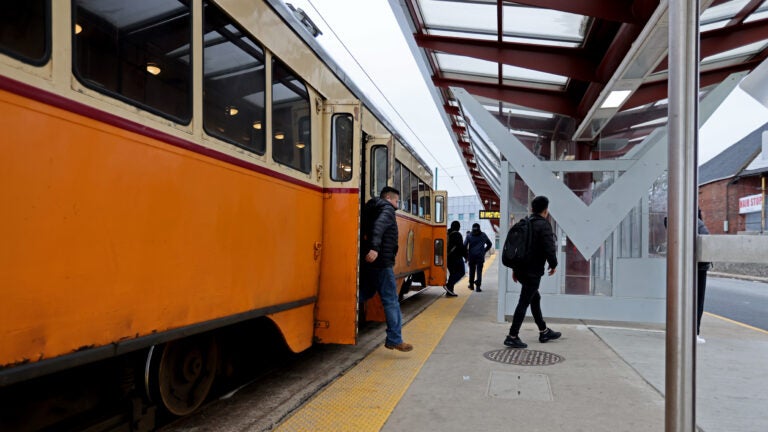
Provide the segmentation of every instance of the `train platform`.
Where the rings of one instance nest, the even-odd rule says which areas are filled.
[[[383,344],[287,416],[275,429],[279,431],[465,431],[469,430],[574,431],[664,431],[664,331],[662,326],[549,319],[547,325],[563,333],[561,339],[539,344],[537,330],[529,316],[521,329],[521,338],[530,345],[527,350],[511,350],[501,344],[510,324],[496,322],[498,261],[486,262],[483,293],[468,291],[466,279],[457,284],[458,298],[440,297],[404,326],[404,339],[416,347],[412,352],[402,353],[385,349]],[[697,424],[700,431],[767,431],[768,381],[768,332],[706,313],[701,326],[706,343],[697,345]],[[546,296],[541,304],[546,319]]]

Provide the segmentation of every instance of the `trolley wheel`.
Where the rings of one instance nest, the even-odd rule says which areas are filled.
[[[200,406],[206,398],[214,380],[218,361],[218,351],[213,335],[190,337],[166,343],[158,363],[156,383],[160,402],[171,413],[182,417],[192,412]]]

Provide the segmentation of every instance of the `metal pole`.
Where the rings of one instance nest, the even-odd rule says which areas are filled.
[[[695,430],[695,285],[696,281],[695,260],[696,205],[697,197],[696,173],[698,124],[699,50],[699,9],[697,0],[669,0],[669,55],[668,158],[669,164],[667,286],[666,372],[665,393],[665,432],[691,432]]]
[[[765,190],[765,177],[763,174],[761,177],[761,204],[762,202],[761,209],[761,234],[765,234],[765,210],[766,206],[765,199],[766,195]]]

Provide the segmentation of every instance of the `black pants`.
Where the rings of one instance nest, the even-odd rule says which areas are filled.
[[[449,290],[453,290],[454,286],[465,274],[464,262],[463,258],[459,257],[449,257],[448,260],[447,267],[449,271],[449,277],[446,285]]]
[[[480,287],[482,283],[482,274],[484,262],[484,259],[469,259],[469,285],[472,286]]]
[[[697,336],[700,332],[700,328],[701,320],[703,314],[704,308],[705,295],[707,274],[708,269],[703,269],[699,268],[697,278]]]
[[[521,283],[522,287],[518,303],[513,316],[512,324],[508,335],[517,336],[525,317],[526,311],[530,305],[531,311],[536,324],[540,331],[544,331],[547,327],[542,315],[540,304],[541,297],[538,290],[540,285],[541,277],[518,277],[518,281]]]

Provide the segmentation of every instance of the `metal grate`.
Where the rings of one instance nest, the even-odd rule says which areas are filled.
[[[483,354],[484,357],[489,360],[501,363],[528,366],[541,366],[552,365],[564,361],[563,357],[553,353],[541,351],[522,349],[501,349],[490,351]]]

